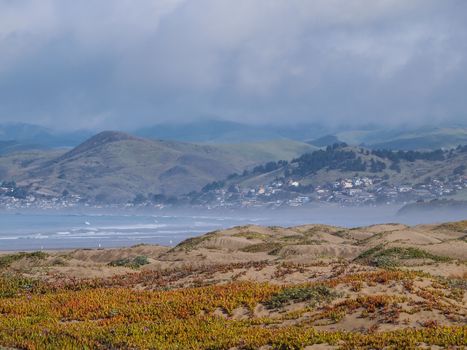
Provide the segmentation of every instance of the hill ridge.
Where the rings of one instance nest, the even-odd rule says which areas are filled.
[[[14,180],[19,186],[32,195],[63,197],[63,193],[70,196],[77,196],[91,202],[108,203],[126,203],[135,199],[139,193],[151,198],[155,195],[176,196],[200,189],[208,183],[268,160],[277,158],[279,153],[289,159],[303,153],[299,150],[312,147],[305,144],[295,143],[291,144],[252,144],[241,146],[196,144],[169,140],[150,140],[122,132],[109,130],[97,134],[70,150],[56,153],[43,161],[37,161],[34,154],[19,154],[10,158],[0,159],[0,170],[3,170],[3,180],[10,181]],[[266,151],[270,147],[283,152]],[[22,159],[19,163],[16,159]]]
[[[137,141],[147,141],[141,138],[138,138],[130,134],[118,131],[106,130],[108,131],[103,131],[89,138],[60,157],[64,159],[69,158],[88,151],[97,147],[110,143],[130,140]]]

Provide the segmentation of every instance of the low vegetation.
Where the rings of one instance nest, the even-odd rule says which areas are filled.
[[[266,252],[269,254],[273,255],[277,254],[282,247],[283,246],[279,243],[275,242],[265,242],[263,243],[253,244],[245,247],[241,249],[241,251],[251,253]]]
[[[260,240],[264,240],[268,238],[269,238],[269,236],[265,234],[260,233],[251,231],[246,231],[248,232],[242,232],[234,234],[233,237],[240,237],[245,238],[251,240],[255,239]]]
[[[119,267],[127,267],[131,268],[136,269],[142,266],[149,264],[148,258],[145,256],[137,256],[133,258],[124,258],[115,260],[110,262],[108,266]]]
[[[265,304],[269,309],[278,308],[288,304],[292,302],[308,302],[309,304],[314,306],[322,302],[329,301],[333,299],[339,295],[330,288],[326,286],[322,285],[317,285],[315,286],[298,286],[286,288],[282,290],[277,294],[273,295],[270,299],[265,302]]]
[[[438,226],[438,228],[448,230],[459,232],[467,232],[467,220],[463,220],[465,221],[451,222],[442,224]]]
[[[395,247],[385,248],[383,245],[379,245],[360,254],[357,260],[364,262],[377,267],[396,267],[402,265],[403,260],[420,259],[430,260],[436,262],[447,262],[453,260],[448,257],[435,255],[420,249],[412,247]]]
[[[41,260],[45,259],[49,256],[46,252],[37,251],[35,252],[26,253],[28,252],[22,252],[14,254],[11,254],[0,256],[0,269],[6,268],[8,267],[15,262],[24,259],[36,260]]]
[[[179,243],[175,248],[176,249],[191,250],[196,248],[202,243],[208,240],[217,233],[214,231],[209,233],[208,233],[201,236],[189,238]]]
[[[375,328],[367,332],[351,332],[343,330],[319,330],[318,326],[331,323],[338,324],[348,315],[359,311],[361,318],[375,319],[382,323],[398,323],[403,312],[402,303],[409,305],[408,313],[416,310],[441,309],[444,314],[455,316],[456,309],[443,302],[443,298],[437,297],[442,285],[433,284],[431,288],[416,289],[413,284],[421,275],[405,272],[382,271],[343,276],[328,280],[325,284],[312,284],[297,286],[280,286],[267,283],[241,282],[203,287],[168,290],[136,290],[140,280],[132,278],[122,285],[120,279],[106,280],[96,280],[92,283],[83,283],[80,289],[73,283],[56,282],[52,283],[40,282],[12,276],[3,276],[0,280],[0,291],[11,291],[0,295],[0,342],[1,346],[28,349],[57,348],[69,349],[96,348],[153,349],[257,349],[263,346],[269,346],[273,349],[301,349],[309,345],[324,343],[337,346],[343,349],[416,348],[420,346],[461,347],[467,345],[467,327],[460,325],[444,325],[436,320],[421,320],[418,327],[380,331]],[[351,297],[332,303],[336,296],[335,286],[352,284],[356,281],[363,283],[376,283],[385,288],[395,283],[403,283],[423,300],[412,304],[407,298],[388,295],[378,295]],[[292,312],[274,314],[274,309],[306,301],[307,306]],[[273,313],[264,316],[254,315],[259,305],[267,305]],[[241,321],[235,317],[236,312],[243,309],[251,316]]]

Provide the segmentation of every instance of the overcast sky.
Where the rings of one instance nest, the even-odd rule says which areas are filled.
[[[210,117],[247,122],[275,122],[373,123],[396,124],[404,122],[422,123],[467,121],[467,0],[86,0],[0,0],[0,122],[11,121],[29,122],[62,128],[131,128],[166,121],[179,121]]]

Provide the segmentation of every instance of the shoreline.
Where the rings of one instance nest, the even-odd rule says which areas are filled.
[[[258,223],[245,221],[244,224],[235,223],[222,227],[218,226],[203,230],[195,230],[198,231],[190,234],[190,230],[194,231],[193,227],[187,226],[186,230],[179,228],[179,232],[187,231],[187,234],[173,236],[165,233],[161,234],[157,230],[147,229],[146,236],[151,235],[151,239],[144,241],[141,238],[140,241],[125,241],[121,244],[113,242],[106,242],[107,235],[100,239],[95,238],[95,245],[70,245],[55,247],[17,248],[3,248],[0,244],[0,255],[11,254],[22,252],[33,252],[37,251],[48,252],[55,252],[79,250],[95,250],[126,249],[143,245],[164,247],[169,249],[174,247],[187,239],[199,237],[211,232],[221,231],[241,228],[244,226],[256,226],[265,228],[272,227],[278,227],[284,230],[295,226],[282,225]],[[403,221],[384,221],[367,225],[334,225],[320,222],[302,223],[298,225],[310,225],[336,227],[347,230],[363,228],[380,225],[403,225],[413,229],[418,226],[431,225],[439,225],[446,221],[437,220],[433,218],[420,223],[407,223]],[[125,224],[121,226],[121,232],[117,230],[120,227],[115,223],[116,232],[120,233],[114,237],[124,236],[125,231],[134,226],[135,230],[144,224],[139,223]],[[106,227],[84,226],[78,230],[97,232],[101,230],[104,234]],[[12,239],[2,239],[0,234],[0,243],[7,241],[20,241],[24,239],[30,241],[36,238],[24,238],[20,236]],[[167,244],[149,241],[152,239],[158,239],[164,241],[168,241]],[[59,237],[49,239],[55,243],[60,241]],[[40,234],[49,235],[57,234],[56,232],[48,232]],[[467,216],[462,215],[460,221],[467,220]],[[73,228],[64,228],[59,230],[73,231]],[[164,224],[160,226],[165,229],[171,229]],[[132,233],[130,230],[127,237],[131,237]],[[200,219],[209,219],[209,217],[200,217]],[[77,214],[76,216],[87,216],[85,215]],[[63,238],[64,244],[67,239]],[[31,232],[30,236],[35,235]],[[47,237],[44,241],[49,240]],[[205,225],[209,225],[208,221]],[[146,215],[141,216],[146,218]]]

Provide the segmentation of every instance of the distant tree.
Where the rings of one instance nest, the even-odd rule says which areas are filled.
[[[166,199],[166,203],[170,205],[175,205],[179,203],[179,199],[178,198],[174,196],[171,196]]]
[[[5,181],[3,182],[2,183],[2,187],[13,189],[15,189],[17,186],[15,181]]]
[[[161,204],[165,203],[167,199],[165,195],[163,194],[154,194],[150,196],[150,200],[154,203],[157,204]]]
[[[370,166],[370,171],[374,173],[380,172],[384,170],[386,168],[386,164],[384,162],[377,160],[379,161],[375,161],[374,159],[371,159]]]
[[[359,157],[357,159],[344,161],[343,164],[339,166],[339,169],[345,171],[366,171],[367,166],[365,162]]]
[[[141,193],[138,193],[133,200],[133,203],[136,204],[140,204],[146,201],[146,197]]]
[[[465,165],[461,165],[457,167],[453,170],[453,174],[456,175],[463,175],[465,173],[466,167]]]
[[[288,164],[284,161],[282,161],[276,162],[272,161],[263,165],[259,165],[253,168],[252,173],[257,174],[261,174],[271,172],[278,169],[282,166]]]
[[[207,192],[215,190],[222,188],[225,184],[223,181],[215,181],[206,185],[202,188],[202,192]]]
[[[318,150],[311,153],[307,153],[295,159],[293,159],[291,163],[297,164],[297,167],[290,171],[294,175],[302,176],[307,174],[314,173],[324,168],[341,170],[356,171],[361,171],[364,167],[363,163],[360,158],[357,160],[357,153],[351,150],[341,149],[343,144],[335,144],[326,148],[326,150]]]
[[[15,198],[21,199],[25,199],[26,198],[28,194],[26,189],[20,187],[16,187],[11,193],[11,196]]]
[[[392,163],[389,168],[392,170],[396,171],[398,173],[402,172],[401,171],[400,163],[395,161],[393,162]]]
[[[413,162],[417,160],[438,161],[445,159],[444,155],[444,151],[440,149],[432,151],[426,152],[412,151],[414,150],[406,151],[401,151],[403,150],[396,151],[381,149],[377,150],[372,150],[372,154],[381,158],[389,159],[394,162],[397,162],[403,160],[410,162]]]
[[[265,166],[264,169],[265,167],[265,172],[270,172],[275,170],[279,168],[279,164],[275,162],[268,162],[268,164],[267,162]]]

